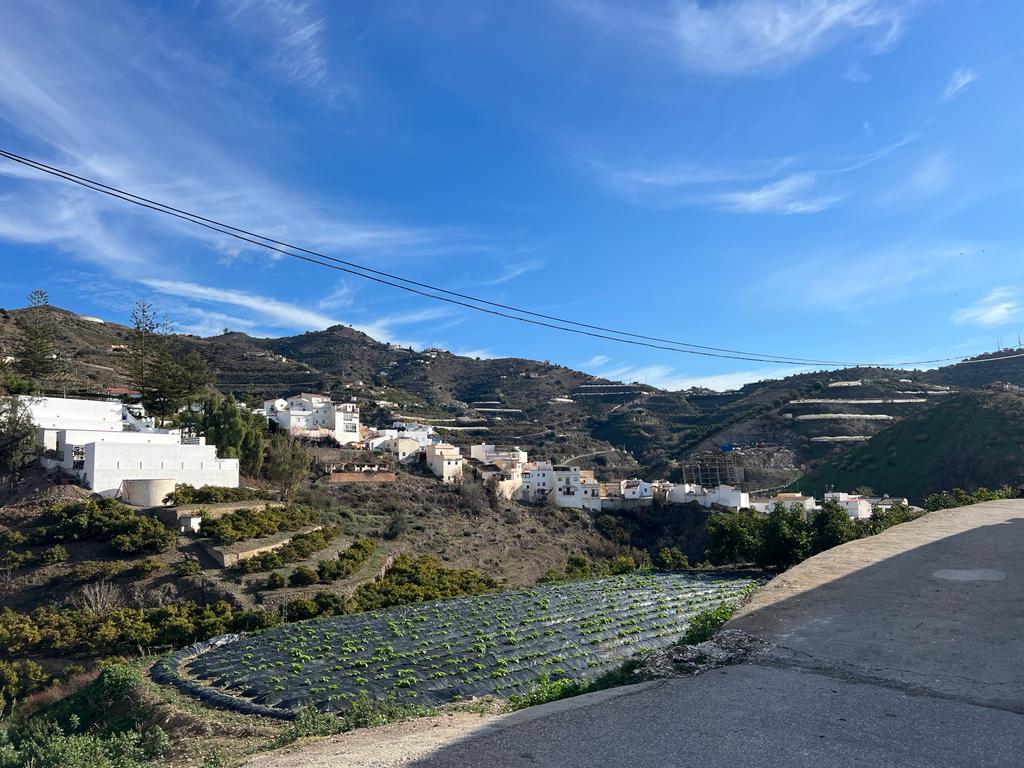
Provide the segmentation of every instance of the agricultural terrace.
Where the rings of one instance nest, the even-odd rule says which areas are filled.
[[[363,691],[375,700],[391,696],[412,702],[437,704],[490,694],[503,698],[523,692],[542,676],[588,680],[614,668],[631,656],[670,645],[682,637],[693,614],[737,600],[756,584],[751,578],[682,574],[632,574],[616,577],[570,582],[459,599],[440,600],[386,611],[315,619],[274,628],[209,650],[185,666],[184,674],[238,700],[290,711],[312,705],[326,711],[339,711]]]

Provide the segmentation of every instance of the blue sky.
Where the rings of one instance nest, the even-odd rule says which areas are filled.
[[[807,358],[896,361],[970,354],[1012,344],[1024,330],[1022,49],[1024,5],[1012,0],[754,0],[618,3],[602,0],[341,3],[310,0],[200,0],[184,3],[10,1],[0,6],[0,146],[171,204],[367,265],[540,312],[695,343]],[[21,306],[30,288],[46,287],[53,303],[120,322],[140,297],[167,311],[179,330],[207,335],[228,329],[278,336],[348,322],[380,339],[471,354],[546,359],[599,374],[675,388],[697,385],[724,387],[802,369],[767,363],[708,359],[573,336],[478,315],[297,262],[0,163],[0,306]]]

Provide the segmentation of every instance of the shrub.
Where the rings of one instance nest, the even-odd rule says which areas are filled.
[[[301,566],[294,570],[289,577],[288,582],[290,586],[297,587],[312,585],[318,581],[318,573],[309,567]]]
[[[37,534],[40,541],[69,541],[90,540],[108,542],[119,553],[129,555],[133,554],[162,552],[173,545],[176,536],[155,518],[139,514],[129,507],[109,498],[83,500],[70,504],[52,506],[43,517],[45,527]]]
[[[689,558],[676,547],[660,549],[655,560],[656,567],[660,570],[670,572],[676,572],[690,569]]]
[[[277,550],[252,557],[242,562],[241,567],[244,573],[253,573],[278,568],[287,563],[306,560],[316,552],[328,546],[341,532],[340,527],[328,526],[318,530],[296,535],[288,544],[281,546]]]
[[[987,501],[1016,498],[1018,494],[1009,485],[995,490],[990,490],[984,487],[980,487],[974,491],[966,491],[959,488],[929,495],[925,501],[925,509],[929,511],[966,506]]]
[[[242,509],[215,519],[203,519],[199,535],[211,539],[221,544],[269,536],[283,531],[292,530],[321,521],[319,514],[312,510],[296,507],[272,507],[263,510],[251,509]]]
[[[165,568],[165,563],[158,558],[154,557],[148,557],[136,562],[133,568],[134,572],[141,576],[146,576]]]
[[[273,572],[268,577],[266,583],[266,589],[276,589],[283,588],[286,584],[286,580],[283,574],[279,572]]]
[[[237,502],[251,500],[267,500],[271,498],[271,494],[261,489],[240,487],[236,488],[220,487],[205,485],[197,489],[187,484],[178,484],[173,492],[164,497],[164,503],[174,505]]]
[[[43,550],[40,554],[41,561],[46,564],[53,564],[66,561],[69,556],[68,550],[63,545],[54,545]]]
[[[704,610],[696,614],[690,619],[683,642],[692,645],[710,640],[718,630],[733,614],[735,608],[730,604],[722,604],[715,608]]]
[[[183,577],[200,574],[202,570],[201,563],[196,559],[190,557],[176,562],[172,565],[172,569],[175,575]]]

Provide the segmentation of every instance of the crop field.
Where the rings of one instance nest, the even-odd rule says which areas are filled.
[[[311,705],[326,711],[340,710],[363,691],[373,699],[393,695],[414,703],[437,704],[490,694],[502,697],[522,692],[543,675],[590,680],[639,652],[663,648],[682,638],[693,614],[738,599],[756,583],[745,577],[714,577],[686,574],[640,574],[564,583],[469,598],[438,601],[379,612],[317,619],[285,625],[207,651],[187,665],[187,675],[223,693],[257,704],[291,710]]]

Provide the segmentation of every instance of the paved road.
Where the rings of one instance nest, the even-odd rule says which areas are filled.
[[[689,678],[666,680],[532,709],[457,729],[438,728],[434,740],[420,733],[405,749],[402,740],[378,742],[376,748],[346,753],[343,740],[316,745],[295,754],[302,759],[277,765],[330,766],[414,766],[418,768],[544,766],[567,768],[590,766],[737,768],[854,766],[858,768],[1024,766],[1024,501],[1010,501],[939,512],[865,540],[854,542],[806,561],[764,587],[729,625],[766,640],[770,647],[744,663]]]

